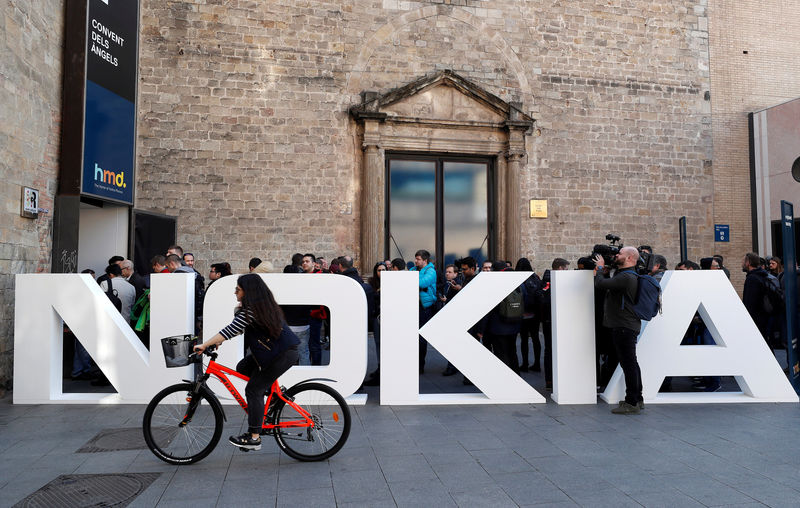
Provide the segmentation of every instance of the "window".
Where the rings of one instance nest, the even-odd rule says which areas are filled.
[[[480,262],[489,257],[493,247],[492,235],[493,221],[490,213],[492,194],[492,164],[489,158],[478,158],[443,156],[439,157],[398,154],[387,154],[387,224],[386,253],[389,258],[401,257],[408,262],[413,261],[414,252],[424,248],[432,253],[438,268],[470,255]]]

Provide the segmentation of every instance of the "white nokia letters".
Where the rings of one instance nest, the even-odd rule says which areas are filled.
[[[596,364],[594,297],[594,284],[592,272],[583,270],[551,270],[552,282],[551,297],[553,385],[552,399],[559,404],[597,404],[597,391],[595,378]]]
[[[191,376],[191,368],[166,369],[159,338],[193,333],[194,278],[192,274],[152,274],[151,279],[151,352],[146,349],[91,276],[72,274],[24,274],[16,276],[13,403],[147,403],[159,389]],[[637,349],[643,377],[644,398],[647,403],[798,402],[798,398],[731,285],[720,270],[696,272],[667,272],[662,280],[663,313],[644,325]],[[445,404],[543,403],[546,399],[467,333],[468,329],[530,275],[529,271],[480,274],[420,330],[418,326],[418,274],[414,272],[383,272],[381,294],[381,404]],[[329,366],[294,366],[280,380],[286,386],[314,377],[333,379],[329,383],[353,404],[364,404],[367,395],[355,394],[367,371],[367,303],[362,289],[354,280],[338,275],[262,274],[280,304],[327,306],[331,311],[331,346]],[[554,401],[563,404],[595,403],[593,284],[590,271],[553,272],[552,294]],[[88,351],[118,393],[62,393],[63,320]],[[419,394],[418,338],[420,333],[484,393]],[[231,276],[216,281],[206,295],[204,309],[204,333],[206,339],[230,323],[236,302],[233,292],[237,277]],[[665,376],[734,376],[743,391],[735,393],[657,393]],[[696,310],[701,314],[717,346],[679,346]],[[243,338],[237,337],[221,346],[219,362],[233,367],[243,356]],[[613,404],[624,397],[624,382],[619,367],[601,398]]]
[[[157,391],[190,376],[189,368],[166,369],[160,342],[155,338],[149,352],[92,277],[85,274],[24,274],[16,276],[14,385],[13,396],[15,403],[45,403],[49,402],[72,403],[147,403]],[[193,333],[193,317],[190,310],[194,301],[194,277],[190,274],[152,274],[151,281],[153,291],[151,322],[153,332],[168,335]],[[83,345],[118,393],[62,393],[62,368],[63,340],[62,319]]]
[[[687,403],[798,402],[796,394],[732,286],[721,270],[702,271],[668,271],[662,279],[662,312],[644,326],[637,347],[637,354],[642,374],[643,396],[648,403]],[[743,392],[679,393],[657,393],[666,376],[734,376]],[[716,345],[680,346],[682,339],[694,315],[698,311],[713,337]],[[624,380],[619,367],[601,397],[612,405],[624,398]]]
[[[466,331],[478,321],[531,274],[527,272],[507,272],[478,275],[422,328],[418,327],[419,284],[418,272],[398,272],[386,271],[381,276],[381,404],[429,405],[434,404],[471,404],[523,403],[546,402],[542,396]],[[420,334],[480,389],[482,393],[420,394],[418,368],[418,334]]]

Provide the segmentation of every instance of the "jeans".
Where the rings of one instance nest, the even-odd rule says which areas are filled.
[[[289,326],[292,332],[297,336],[300,341],[297,347],[299,357],[297,360],[298,364],[310,365],[309,350],[310,326],[306,325],[307,326]]]
[[[623,371],[626,387],[625,402],[632,405],[637,405],[639,401],[643,401],[642,392],[641,372],[636,355],[636,343],[638,335],[637,331],[630,329],[620,327],[611,329],[611,335],[618,359]]]
[[[75,339],[75,343],[73,359],[73,367],[71,373],[71,377],[77,377],[83,374],[90,374],[93,370],[92,360],[90,355],[79,341]]]
[[[516,335],[498,335],[488,332],[484,334],[483,341],[487,348],[491,346],[493,353],[505,364],[512,370],[517,373],[519,372],[519,366],[516,351]]]
[[[250,379],[245,388],[245,394],[248,406],[248,431],[253,434],[260,433],[263,426],[265,399],[265,394],[277,378],[296,364],[298,357],[298,351],[296,346],[292,346],[278,356],[268,365],[260,369],[250,353],[238,363],[236,368],[237,372],[247,375]]]
[[[419,339],[419,365],[420,369],[424,368],[427,353],[428,343],[420,334]],[[431,318],[433,315],[433,310],[432,306],[424,309],[420,303],[419,308],[419,328],[423,327]]]
[[[381,348],[380,339],[380,316],[376,316],[378,317],[373,318],[373,336],[376,352],[378,369],[380,366],[380,352]]]
[[[540,364],[541,350],[542,348],[539,336],[539,331],[540,323],[538,318],[535,317],[523,319],[520,332],[520,348],[522,359],[522,365],[527,367],[529,362],[529,357],[528,336],[531,339],[533,347],[533,364],[538,366]]]
[[[552,371],[552,322],[548,321],[542,321],[542,330],[544,341],[544,368],[546,387],[552,387],[553,380]]]
[[[311,365],[321,365],[322,348],[320,342],[321,330],[323,321],[312,317],[309,322],[309,332],[308,347]]]
[[[721,376],[704,376],[703,379],[703,383],[708,391],[713,391],[720,387],[721,383]],[[704,327],[702,337],[702,343],[705,345],[714,345],[716,344],[711,334],[708,329]]]

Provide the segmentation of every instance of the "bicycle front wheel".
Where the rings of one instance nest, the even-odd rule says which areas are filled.
[[[289,404],[284,404],[276,410],[274,423],[278,425],[299,425],[295,426],[278,427],[274,428],[274,436],[281,450],[291,457],[301,461],[319,461],[331,457],[343,447],[349,435],[351,424],[351,417],[348,405],[340,394],[328,386],[320,383],[303,383],[290,388],[285,392],[299,407],[310,415],[313,425],[300,426],[306,421],[303,414]]]
[[[143,420],[143,434],[148,447],[159,459],[174,465],[192,464],[202,459],[212,451],[220,439],[223,428],[223,413],[218,401],[204,392],[194,393],[192,384],[184,383],[170,386],[158,393],[147,406]]]

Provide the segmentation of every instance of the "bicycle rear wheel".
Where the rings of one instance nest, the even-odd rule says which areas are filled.
[[[178,465],[195,463],[208,455],[214,448],[220,439],[223,428],[223,413],[219,402],[205,392],[192,393],[193,385],[189,383],[171,385],[158,393],[147,406],[143,419],[143,434],[148,447],[159,459],[174,465]],[[185,417],[193,410],[190,418]]]
[[[341,395],[329,386],[318,383],[303,383],[287,389],[286,395],[293,398],[294,402],[309,414],[314,426],[274,428],[274,436],[281,450],[291,457],[301,461],[318,461],[326,459],[338,452],[344,445],[349,435],[351,424],[351,417],[349,408]],[[275,409],[274,424],[305,421],[304,417],[293,406],[281,402],[282,406]]]

